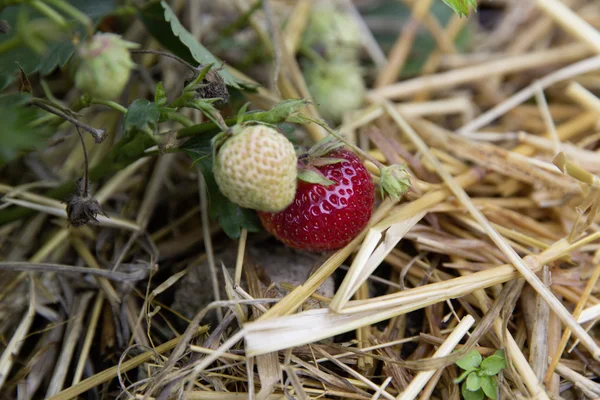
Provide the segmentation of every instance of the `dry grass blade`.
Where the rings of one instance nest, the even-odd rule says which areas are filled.
[[[475,207],[466,193],[460,186],[455,183],[454,179],[431,153],[423,141],[389,103],[386,103],[386,107],[390,115],[436,168],[436,170],[448,185],[456,196],[488,234],[493,242],[497,245],[508,258],[515,267],[535,290],[539,293],[561,320],[566,325],[573,331],[573,333],[592,354],[595,360],[600,360],[600,348],[591,337],[577,322],[564,306],[539,279],[524,262],[514,249],[508,245],[505,239],[500,235],[496,231],[482,213]]]
[[[545,50],[538,53],[508,57],[502,60],[494,61],[463,69],[440,73],[435,75],[420,77],[386,86],[372,91],[370,97],[374,99],[381,97],[388,99],[401,99],[420,92],[430,90],[441,90],[451,88],[463,84],[476,81],[487,77],[519,72],[555,64],[563,64],[582,59],[590,55],[589,46],[577,44],[549,50]]]
[[[0,358],[0,389],[3,386],[7,379],[14,362],[24,342],[24,338],[28,333],[35,316],[35,294],[33,277],[30,277],[29,304],[26,312],[2,354]]]
[[[88,274],[102,277],[111,280],[123,282],[143,280],[148,275],[147,271],[140,269],[134,272],[129,273],[116,271],[109,271],[101,269],[81,267],[67,265],[44,263],[18,262],[0,262],[0,270],[11,271],[38,272],[52,272],[77,276],[84,274]]]
[[[558,0],[537,0],[537,5],[545,12],[554,19],[570,33],[574,35],[594,48],[596,52],[600,53],[600,33],[586,21],[570,8]]]
[[[75,299],[70,317],[71,317],[67,326],[65,341],[61,350],[57,363],[57,367],[52,375],[46,397],[50,398],[60,391],[63,387],[72,357],[80,335],[83,328],[83,322],[86,310],[93,294],[89,292],[83,294]]]
[[[52,215],[67,219],[67,214],[63,206],[56,207],[48,206],[27,201],[8,198],[2,200],[11,204],[20,206]],[[139,231],[140,227],[136,223],[116,217],[112,218],[106,217],[102,215],[98,215],[97,217],[99,225],[108,227],[124,229],[134,231]]]
[[[516,93],[506,100],[480,115],[458,130],[457,133],[462,134],[471,133],[485,126],[515,107],[523,103],[533,96],[540,88],[546,88],[557,83],[591,71],[600,69],[600,57],[592,57],[570,65],[564,68],[554,72],[542,78]]]

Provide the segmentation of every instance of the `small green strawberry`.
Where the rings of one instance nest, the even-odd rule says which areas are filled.
[[[213,145],[215,149],[215,155],[213,168],[215,179],[222,193],[232,201],[242,207],[271,212],[277,212],[286,208],[294,199],[296,191],[297,169],[297,160],[295,150],[291,142],[283,135],[273,128],[263,125],[252,125],[243,127],[237,126],[232,129],[232,136],[222,141],[223,136],[217,137]]]
[[[324,56],[327,60],[344,61],[352,61],[357,59],[359,55],[362,42],[361,33],[359,27],[352,16],[345,12],[337,9],[334,4],[322,3],[314,8],[310,18],[309,25],[305,31],[303,39],[303,44],[311,48]]]
[[[86,94],[99,99],[112,100],[120,95],[130,76],[131,71],[135,65],[131,58],[129,49],[139,47],[136,43],[125,41],[118,35],[110,33],[97,33],[79,48],[77,55],[78,64],[75,74],[75,84],[77,88]]]
[[[313,98],[322,117],[330,121],[339,122],[347,111],[358,109],[362,104],[366,91],[360,68],[357,63],[349,62],[321,62],[307,66],[305,71],[308,88]]]

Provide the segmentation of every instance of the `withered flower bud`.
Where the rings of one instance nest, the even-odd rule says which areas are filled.
[[[94,198],[90,196],[85,187],[83,178],[79,178],[76,182],[74,190],[71,196],[66,201],[66,211],[69,224],[75,227],[79,227],[90,223],[94,224],[98,224],[97,215],[100,214],[109,217],[102,209],[98,201]]]
[[[218,73],[218,69],[216,70],[210,69],[196,91],[199,98],[206,99],[221,99],[215,102],[217,104],[224,104],[228,102],[229,98],[229,93],[226,85],[222,78]],[[198,72],[190,80],[190,82],[197,78]]]

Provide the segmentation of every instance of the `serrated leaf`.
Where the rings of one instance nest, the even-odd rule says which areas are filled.
[[[484,392],[480,389],[476,391],[470,391],[467,389],[466,382],[461,385],[461,392],[464,400],[483,400],[484,396]]]
[[[126,134],[136,130],[142,131],[151,134],[153,134],[157,126],[160,115],[159,107],[154,103],[146,99],[137,99],[129,106],[127,112],[124,117],[123,124],[123,128]]]
[[[43,146],[53,131],[50,127],[43,125],[34,127],[29,123],[44,113],[35,108],[27,106],[26,103],[30,96],[26,94],[11,94],[0,97],[0,166],[10,161],[15,158],[22,152],[35,150]]]
[[[213,163],[211,140],[214,135],[211,134],[196,136],[187,141],[181,147],[199,167],[205,180],[210,202],[209,213],[212,219],[218,222],[228,236],[234,239],[239,238],[242,227],[251,232],[258,232],[261,228],[261,224],[255,212],[251,210],[242,208],[232,202],[221,193],[214,178],[212,167]]]
[[[143,8],[138,15],[143,22],[146,28],[158,42],[167,49],[183,59],[193,64],[206,64],[213,63],[216,67],[222,63],[190,34],[180,22],[176,15],[165,1],[159,2],[152,2]],[[226,84],[237,88],[240,87],[235,79],[227,70],[223,69],[218,72]]]
[[[482,357],[480,353],[475,350],[471,350],[471,351],[461,358],[455,362],[458,366],[462,369],[468,371],[474,370],[474,369],[478,368],[482,361]]]
[[[481,379],[477,373],[478,372],[471,372],[468,376],[465,382],[466,386],[469,391],[476,391],[480,389],[481,385]]]
[[[495,377],[489,376],[483,376],[485,377],[481,377],[481,388],[486,396],[490,398],[491,399],[496,400],[497,396],[497,382]]]
[[[477,0],[443,0],[445,4],[446,4],[456,12],[460,16],[469,16],[469,10],[470,6],[476,9],[477,5]]]
[[[73,38],[77,36],[80,40],[84,40],[87,34],[86,29],[73,21],[73,29],[61,39],[54,41],[48,40],[48,34],[44,38],[48,46],[47,51],[41,55],[34,52],[24,45],[19,45],[9,51],[0,54],[0,72],[11,77],[18,70],[15,61],[21,65],[26,74],[31,74],[39,71],[43,75],[51,74],[57,67],[62,68],[69,60],[75,50]],[[95,21],[115,10],[116,6],[115,0],[98,0],[94,1],[84,0],[71,0],[70,3]],[[26,5],[8,7],[0,13],[1,19],[6,19],[12,28],[8,34],[0,35],[0,46],[3,42],[12,40],[18,34],[17,17],[22,7],[26,7],[30,17],[40,21],[42,16]],[[69,21],[69,16],[63,15]]]
[[[506,363],[504,358],[497,355],[492,355],[483,360],[480,367],[483,372],[487,375],[493,376],[499,373],[502,369],[506,367]]]

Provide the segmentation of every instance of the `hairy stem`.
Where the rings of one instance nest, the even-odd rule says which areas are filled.
[[[88,171],[88,156],[83,136],[78,126],[75,126],[78,134],[80,138],[83,151],[84,159],[84,184],[83,197],[88,197],[88,188],[89,184]]]
[[[141,49],[137,49],[139,50],[130,50],[130,53],[135,54],[151,54],[163,56],[171,58],[179,62],[195,72],[197,72],[197,68],[181,58],[173,54],[161,51],[153,50]]]
[[[65,18],[52,8],[43,2],[38,0],[34,0],[27,3],[30,4],[29,5],[48,18],[60,27],[65,28],[69,25]]]
[[[90,101],[90,104],[95,104],[104,105],[109,107],[124,114],[127,112],[127,108],[113,101],[107,100],[96,99],[92,98]]]
[[[97,129],[83,123],[74,118],[67,114],[55,109],[39,99],[30,99],[30,103],[43,110],[56,115],[63,119],[84,130],[90,133],[94,138],[97,143],[102,143],[106,136],[106,129]]]
[[[18,36],[13,36],[13,37],[0,43],[0,54],[2,54],[10,51],[20,46],[22,42],[21,38]]]
[[[45,0],[46,3],[50,4],[56,8],[60,10],[74,19],[86,27],[89,36],[93,35],[94,31],[94,25],[92,20],[84,13],[64,0]]]
[[[185,127],[189,127],[194,126],[194,124],[192,120],[181,114],[176,112],[171,112],[167,114],[167,117],[171,120],[179,123]]]

